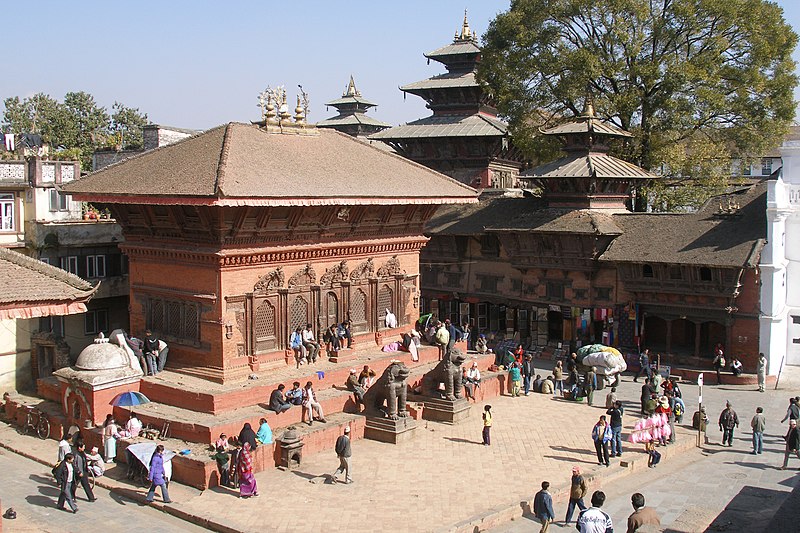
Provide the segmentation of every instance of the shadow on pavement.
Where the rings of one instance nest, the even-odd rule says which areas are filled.
[[[332,475],[327,473],[323,474],[312,474],[296,470],[292,470],[291,473],[297,476],[308,480],[314,483],[314,480],[321,479],[324,483],[329,484],[333,484]]]
[[[781,520],[776,514],[779,508],[783,511],[782,505],[789,500],[790,493],[783,491],[750,486],[744,486],[712,522],[705,531],[709,533],[723,531],[745,531],[749,532],[772,531],[796,531],[795,527],[773,529],[766,526],[771,520]],[[797,518],[800,510],[787,506],[786,511],[793,519],[782,523],[789,525]]]
[[[543,458],[552,459],[565,462],[580,463],[595,465],[597,461],[590,461],[582,459],[578,459],[564,456],[544,455]]]
[[[443,437],[443,439],[448,440],[452,442],[481,445],[482,447],[483,443],[482,442],[466,439],[454,437]]]
[[[25,499],[29,504],[47,508],[56,508],[57,498],[51,498],[46,496],[40,495],[30,495],[25,497]]]

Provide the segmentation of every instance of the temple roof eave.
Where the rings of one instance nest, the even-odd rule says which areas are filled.
[[[408,204],[419,205],[468,204],[478,202],[475,194],[459,196],[425,197],[414,198],[341,196],[337,197],[282,197],[278,198],[250,197],[226,197],[166,196],[95,194],[81,193],[72,195],[76,200],[104,204],[163,205],[186,205],[216,207],[239,207],[243,206],[260,207],[294,207],[339,205],[343,206],[354,205],[404,205]]]
[[[652,180],[658,178],[658,176],[628,162],[603,153],[594,152],[572,153],[555,161],[539,166],[524,172],[520,175],[521,179],[585,178],[634,179]]]

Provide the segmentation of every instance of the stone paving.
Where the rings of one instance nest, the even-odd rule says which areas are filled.
[[[737,532],[742,531],[754,532],[767,531],[767,522],[800,482],[800,461],[790,459],[789,470],[779,470],[783,459],[784,441],[787,425],[779,423],[785,414],[789,396],[800,394],[800,369],[790,368],[781,379],[780,391],[769,390],[763,394],[754,391],[752,386],[704,386],[704,401],[709,407],[709,443],[700,450],[685,453],[671,461],[664,461],[655,469],[647,469],[603,486],[608,499],[604,508],[614,520],[615,531],[624,531],[627,517],[631,512],[630,495],[635,492],[644,493],[648,505],[656,508],[660,514],[663,530],[672,532],[725,531]],[[719,414],[726,400],[731,401],[740,419],[740,427],[736,432],[732,449],[720,446],[721,435],[716,424]],[[752,455],[750,421],[758,405],[764,407],[767,420],[763,455]],[[527,517],[494,528],[495,533],[518,533],[531,531],[536,525]],[[681,387],[689,412],[694,412],[697,404],[697,385]],[[550,531],[575,531],[574,525],[563,526],[564,504],[556,504],[555,509],[558,522],[551,525]],[[795,509],[795,525],[800,517],[800,509]]]
[[[492,399],[494,422],[491,448],[480,445],[482,404],[473,405],[470,418],[456,427],[420,421],[414,440],[397,446],[370,441],[356,441],[353,445],[353,485],[333,485],[326,479],[339,463],[332,451],[308,456],[298,470],[288,472],[274,469],[256,475],[262,496],[246,500],[237,499],[237,492],[222,487],[202,492],[172,484],[170,511],[199,522],[209,519],[211,528],[244,531],[268,530],[351,531],[472,531],[477,523],[481,530],[522,514],[521,502],[529,500],[545,478],[557,489],[566,487],[572,465],[580,464],[588,475],[599,474],[592,487],[635,481],[636,486],[668,471],[664,467],[652,471],[641,467],[645,457],[639,446],[628,445],[623,459],[636,461],[633,469],[621,467],[616,459],[608,469],[597,466],[590,435],[592,426],[605,409],[555,399],[532,393],[529,397]],[[787,390],[760,394],[747,387],[706,387],[705,397],[713,423],[726,397],[732,399],[742,421],[734,449],[711,446],[720,458],[728,456],[749,476],[756,470],[746,463],[778,461],[774,436],[784,428],[777,423],[785,411]],[[744,433],[757,401],[764,403],[768,415],[769,453],[759,457],[747,456],[749,435]],[[33,454],[42,453],[48,458],[55,454],[55,443],[21,436],[7,427],[0,427],[0,439],[5,445],[23,447]],[[625,419],[626,428],[632,426],[637,411],[640,386],[626,377],[618,392],[630,413]],[[668,464],[675,452],[689,460],[695,434],[680,427],[677,447],[667,447],[664,462]],[[608,502],[618,524],[627,517],[630,491],[620,492],[625,495]],[[733,484],[709,475],[703,477],[703,493]],[[696,407],[696,386],[683,386],[689,416]],[[708,503],[720,510],[730,498],[713,496]],[[684,500],[674,503],[674,512],[688,508]],[[595,394],[596,403],[603,403],[607,390]],[[675,492],[689,496],[680,483],[674,483]],[[712,422],[710,436],[716,442],[720,438]],[[558,516],[563,519],[563,503],[556,502]],[[520,519],[515,524],[534,527],[530,520]],[[764,477],[765,485],[775,480]],[[481,522],[481,516],[495,517]]]

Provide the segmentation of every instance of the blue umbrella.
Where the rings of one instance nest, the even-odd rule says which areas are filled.
[[[138,392],[133,391],[122,393],[116,396],[110,403],[114,406],[130,407],[143,404],[150,403],[150,400],[144,395]]]

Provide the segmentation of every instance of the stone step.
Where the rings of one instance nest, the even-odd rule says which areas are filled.
[[[402,360],[410,369],[438,360],[438,349],[432,346],[422,346],[419,351],[419,361],[413,362],[408,352],[385,352],[375,349],[363,353],[346,365],[339,364],[328,361],[320,361],[313,365],[304,365],[299,368],[289,367],[256,374],[259,379],[246,381],[228,385],[221,385],[198,378],[164,370],[159,376],[142,378],[140,392],[153,402],[179,407],[201,413],[219,414],[268,401],[269,395],[282,382],[289,390],[294,381],[300,382],[302,387],[307,381],[312,381],[317,389],[321,390],[344,384],[349,374],[350,366],[359,370],[367,363],[379,376],[394,359]]]

